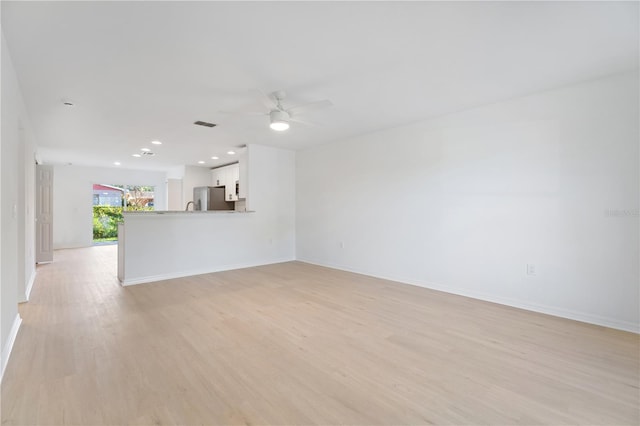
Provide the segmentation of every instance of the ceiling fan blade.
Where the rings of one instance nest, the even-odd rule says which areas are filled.
[[[258,101],[259,101],[270,111],[278,108],[277,102],[273,100],[270,96],[258,89],[252,89],[250,91]]]
[[[323,100],[319,101],[316,101],[301,105],[293,107],[286,111],[291,115],[296,115],[307,111],[321,109],[333,106],[332,102],[328,100]]]
[[[268,113],[255,111],[243,111],[239,110],[235,111],[229,111],[219,110],[218,113],[226,115],[232,115],[253,116],[261,116],[268,115]]]
[[[320,125],[316,123],[305,120],[300,119],[296,117],[290,116],[289,121],[295,123],[302,124],[308,126],[316,127],[320,127]]]

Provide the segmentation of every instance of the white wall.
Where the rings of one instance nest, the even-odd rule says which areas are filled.
[[[248,191],[247,198],[254,213],[184,213],[155,215],[125,214],[125,237],[120,242],[120,249],[124,248],[125,267],[124,280],[126,285],[163,279],[264,264],[295,260],[295,152],[256,145],[251,145],[247,148],[248,170]]]
[[[638,71],[485,106],[408,126],[391,129],[298,152],[297,163],[297,259],[363,273],[628,330],[639,331],[639,148]],[[536,276],[526,275],[526,264],[535,264]]]
[[[35,156],[35,140],[28,127],[23,125],[19,130],[18,138],[19,142],[18,162],[21,166],[18,172],[18,229],[21,236],[18,240],[18,251],[19,255],[18,264],[18,289],[20,302],[27,301],[34,281],[36,272],[35,265],[35,175],[36,171]]]
[[[35,143],[19,86],[8,48],[2,34],[1,47],[1,123],[0,169],[2,173],[0,183],[0,316],[1,372],[3,372],[20,323],[20,319],[17,308],[18,303],[28,300],[28,285],[35,277],[34,247],[34,197],[33,188],[35,175],[34,152]]]
[[[175,211],[178,210],[184,210],[185,207],[182,202],[182,179],[167,178],[167,209]]]
[[[157,210],[167,210],[166,189],[166,176],[164,172],[143,171],[112,168],[104,168],[57,165],[54,167],[53,218],[53,244],[55,249],[91,246],[93,237],[92,230],[92,204],[93,184],[111,184],[155,186],[155,194],[154,205]]]
[[[182,197],[181,210],[183,210],[188,202],[193,201],[193,188],[203,186],[212,186],[212,174],[210,168],[193,166],[185,166],[184,175],[182,179]]]

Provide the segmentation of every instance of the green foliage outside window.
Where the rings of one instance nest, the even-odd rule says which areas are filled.
[[[93,206],[93,239],[116,238],[117,236],[117,223],[123,220],[122,211],[122,207],[108,206]]]
[[[122,207],[110,206],[93,206],[93,239],[102,239],[117,238],[117,223],[123,221],[122,213],[123,209]],[[129,211],[152,211],[154,207],[144,207],[133,205],[129,205],[126,210]]]

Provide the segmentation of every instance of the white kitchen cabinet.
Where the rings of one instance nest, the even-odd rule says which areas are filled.
[[[239,165],[237,163],[226,166],[212,169],[212,174],[213,186],[225,186],[225,201],[238,201],[238,195],[236,191],[236,183],[239,179]]]
[[[239,179],[239,167],[238,163],[224,167],[226,168],[226,197],[227,201],[237,201],[238,199],[237,188],[236,184]]]
[[[225,178],[223,168],[215,168],[217,169],[212,169],[212,186],[226,186]]]
[[[234,183],[239,181],[240,174],[239,165],[238,163],[231,165],[231,170]]]

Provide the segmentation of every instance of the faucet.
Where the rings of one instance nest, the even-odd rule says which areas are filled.
[[[189,205],[191,205],[189,204],[194,205],[194,202],[193,201],[189,201],[186,206],[185,211],[188,211],[189,209]],[[192,210],[193,212],[193,209]]]

